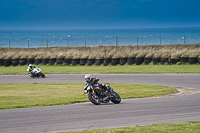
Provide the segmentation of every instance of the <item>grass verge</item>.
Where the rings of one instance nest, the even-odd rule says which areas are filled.
[[[47,65],[49,66],[41,65],[36,65],[41,68],[43,73],[48,74],[83,74],[87,73],[98,74],[117,74],[121,73],[122,74],[139,73],[143,74],[144,73],[150,73],[148,74],[158,73],[200,73],[200,65],[198,64],[192,65],[187,64],[183,65],[129,65],[131,66],[127,65],[121,66],[120,65],[114,66],[94,66],[96,65],[90,66],[76,66],[68,65],[70,66],[62,65],[51,65],[53,66]],[[0,75],[10,75],[23,74],[27,74],[27,66],[20,66],[12,67],[14,66],[6,67],[2,67],[1,65],[0,70]]]
[[[75,133],[79,132],[84,133],[199,133],[200,131],[200,121],[191,121],[187,122],[179,122],[169,123],[153,124],[141,126],[127,127],[111,129],[107,129],[89,130],[85,131],[69,132],[71,133]],[[63,131],[62,133],[64,133]]]
[[[83,88],[85,84],[83,83],[9,83],[7,84],[0,84],[0,109],[25,108],[24,107],[46,106],[59,105],[61,105],[81,102],[87,102],[89,101],[87,97],[87,95],[83,95]],[[163,95],[168,95],[177,91],[173,88],[164,86],[156,85],[134,84],[126,84],[112,83],[111,85],[114,89],[117,93],[118,92],[122,99],[134,98],[138,98],[151,97]]]

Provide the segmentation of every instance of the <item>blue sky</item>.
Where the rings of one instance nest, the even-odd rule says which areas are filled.
[[[95,29],[118,28],[149,28],[172,27],[200,27],[200,0],[0,0],[0,29]]]

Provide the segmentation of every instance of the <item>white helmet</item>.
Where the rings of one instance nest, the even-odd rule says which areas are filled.
[[[29,64],[29,66],[32,70],[33,65],[31,64]]]
[[[88,81],[90,81],[92,77],[90,74],[86,74],[85,76],[85,80]]]

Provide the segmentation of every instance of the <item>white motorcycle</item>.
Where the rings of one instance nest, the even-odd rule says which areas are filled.
[[[36,66],[35,66],[31,72],[29,72],[29,76],[33,78],[38,77],[40,77],[45,78],[45,74],[42,73],[40,68]],[[28,68],[27,71],[29,71]]]

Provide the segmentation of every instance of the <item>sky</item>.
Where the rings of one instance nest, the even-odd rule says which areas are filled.
[[[3,29],[104,29],[127,28],[157,28],[190,27],[200,27],[200,0],[0,0],[0,30]]]

